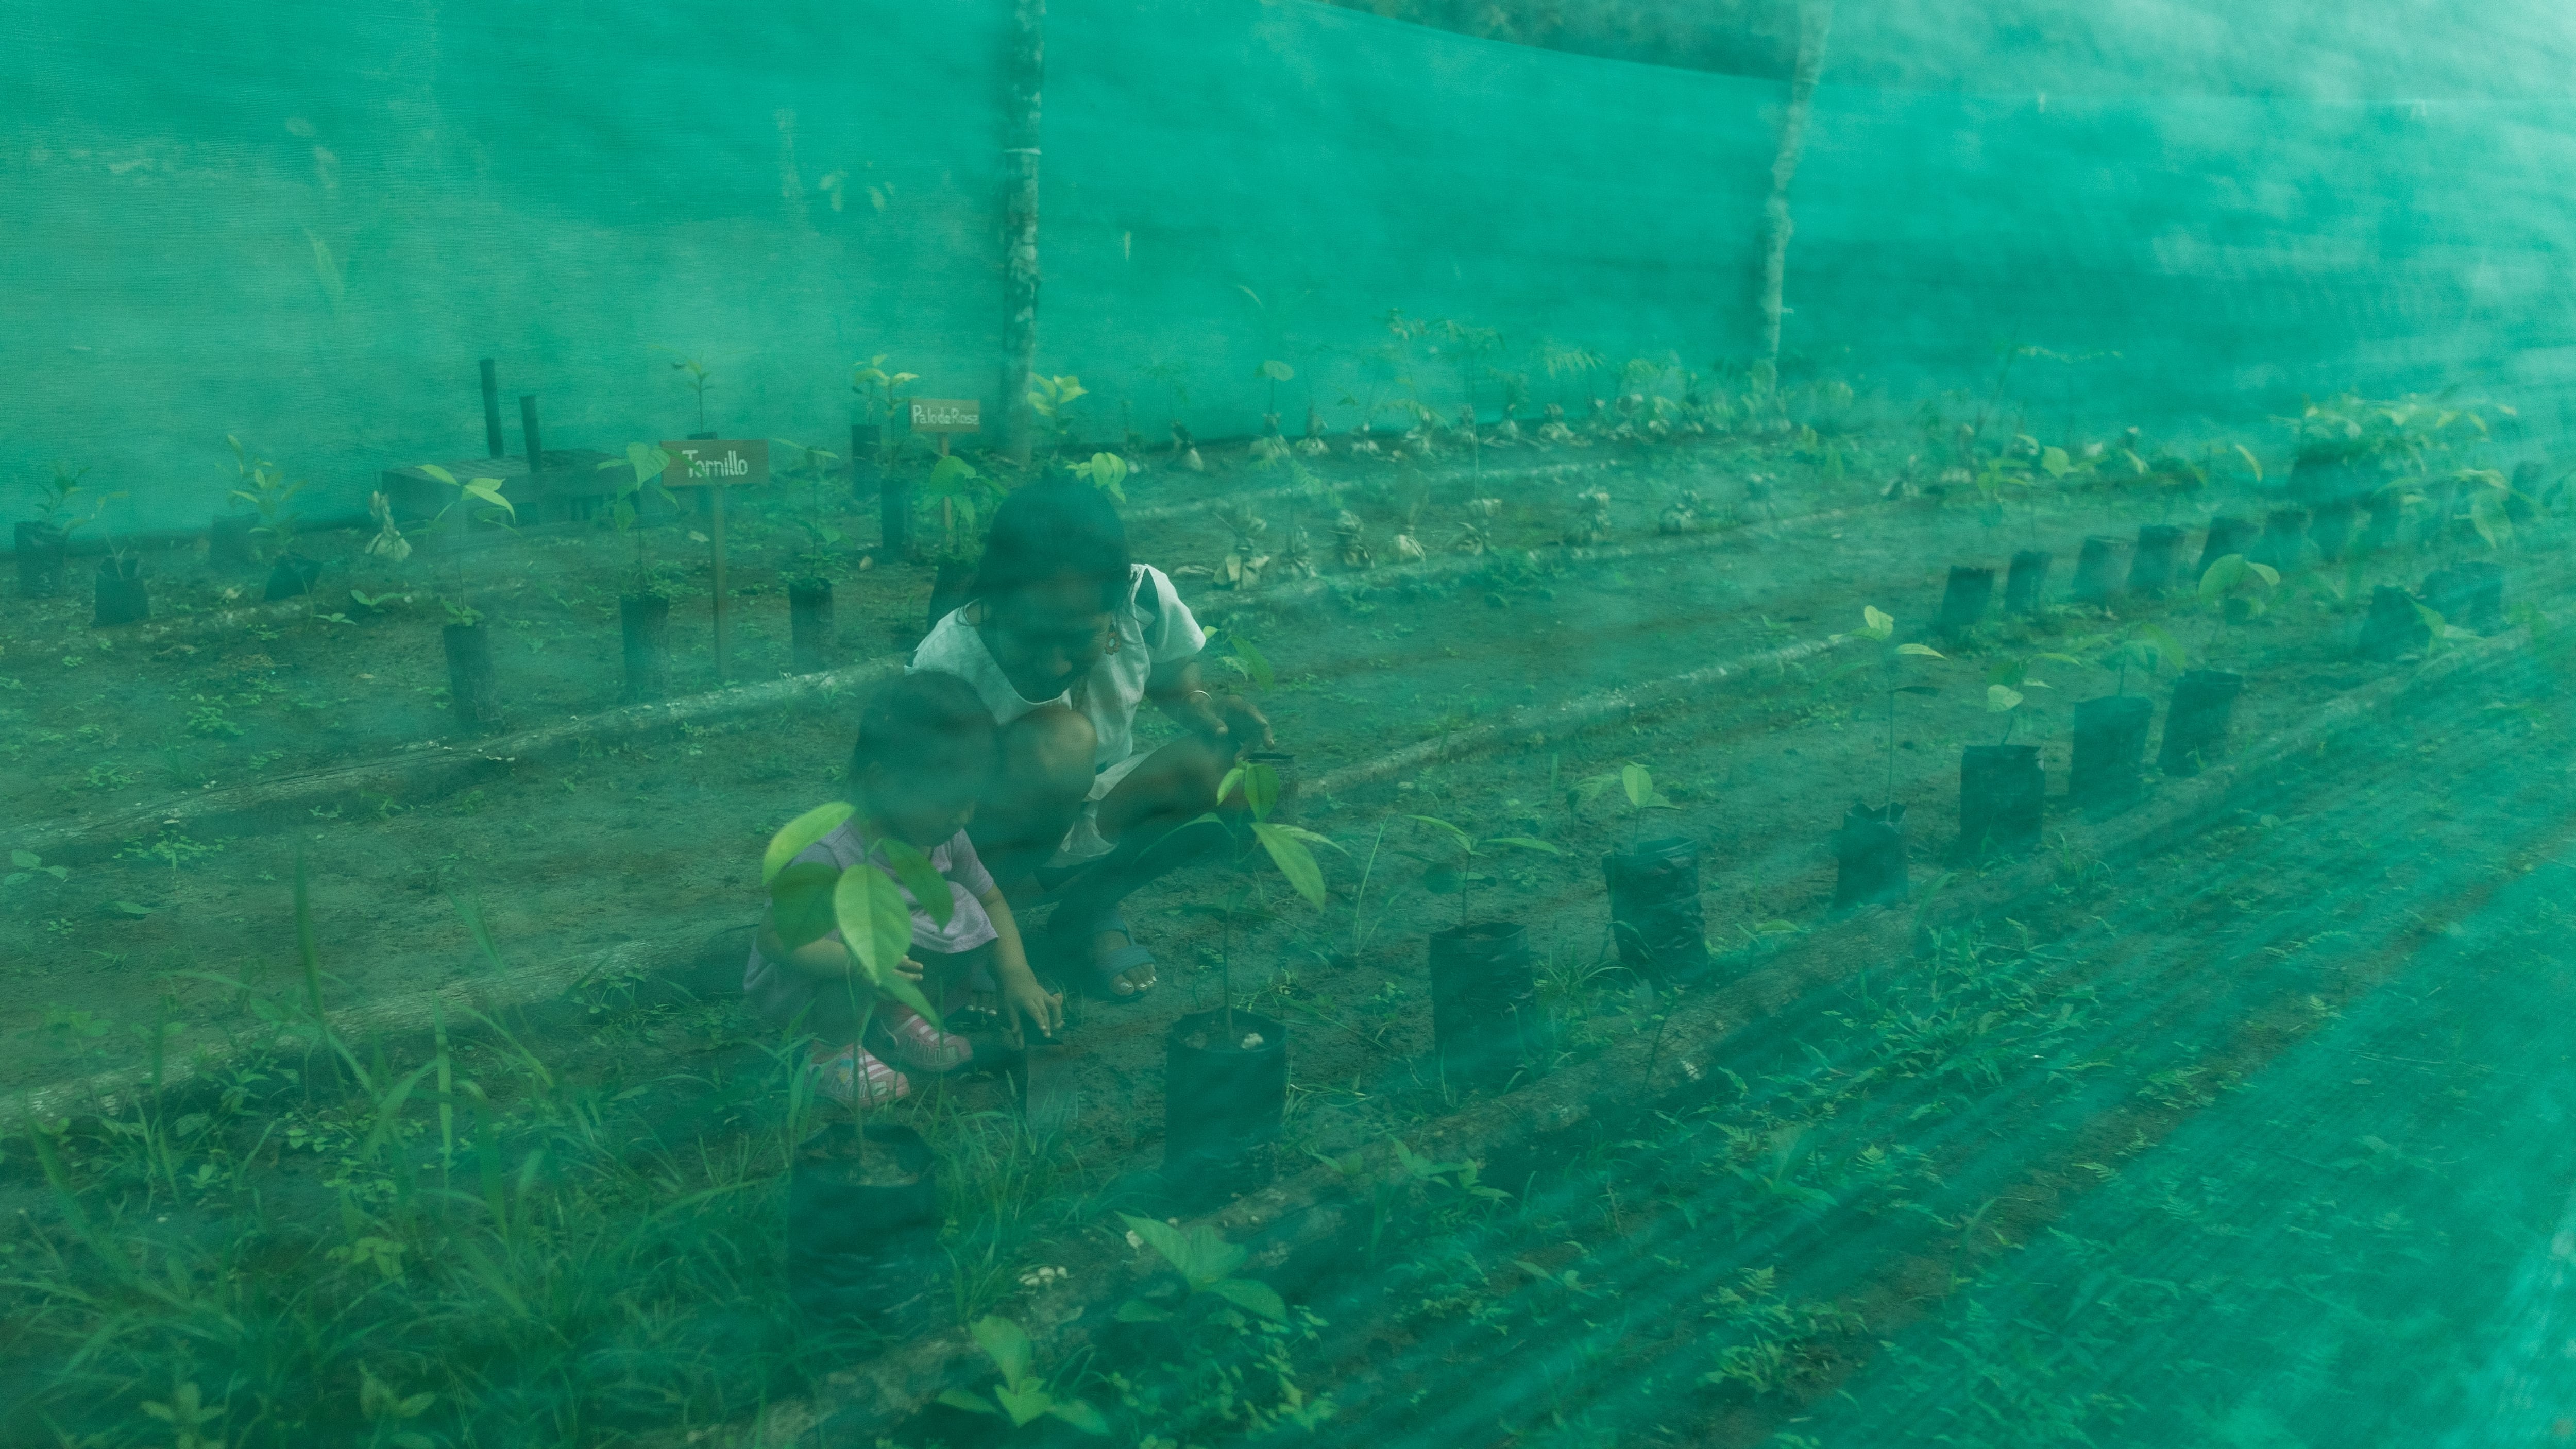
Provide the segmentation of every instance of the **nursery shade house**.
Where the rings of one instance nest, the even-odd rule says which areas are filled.
[[[0,435],[0,1044],[0,1444],[233,1446],[1225,1444],[2487,1446],[2576,1438],[2576,716],[2576,17],[2562,4],[1998,0],[958,0],[738,6],[0,0],[0,322],[19,405]]]

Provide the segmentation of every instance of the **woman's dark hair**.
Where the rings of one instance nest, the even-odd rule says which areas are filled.
[[[988,600],[1064,574],[1099,583],[1103,610],[1113,610],[1125,599],[1131,580],[1131,562],[1125,526],[1108,497],[1083,480],[1068,475],[1036,481],[1015,491],[997,508],[988,530],[974,586],[974,597]]]
[[[995,766],[996,725],[976,690],[959,676],[934,672],[904,675],[872,692],[861,710],[859,733],[849,761],[850,779],[855,784],[873,764],[900,774],[988,774]]]

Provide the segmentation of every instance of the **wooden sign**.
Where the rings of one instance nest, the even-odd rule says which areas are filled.
[[[662,480],[665,487],[704,486],[721,487],[766,485],[769,480],[768,439],[664,441],[660,445],[669,457]]]
[[[918,433],[971,433],[980,431],[980,399],[916,399],[909,402],[911,431]]]

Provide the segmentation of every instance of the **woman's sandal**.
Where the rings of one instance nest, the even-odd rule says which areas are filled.
[[[1070,941],[1056,923],[1066,919],[1061,907],[1048,924],[1049,937],[1058,958],[1058,969],[1065,979],[1080,983],[1089,994],[1101,1000],[1131,1004],[1154,992],[1156,985],[1120,990],[1116,978],[1138,967],[1158,964],[1151,949],[1139,943],[1123,919],[1114,912],[1091,918],[1077,938]],[[1090,939],[1103,932],[1115,932],[1129,936],[1129,944],[1112,951],[1105,960],[1095,960]]]

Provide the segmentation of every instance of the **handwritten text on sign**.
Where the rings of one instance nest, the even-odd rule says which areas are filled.
[[[769,482],[768,439],[714,440],[666,441],[659,444],[669,457],[662,480],[666,487],[701,486],[762,486]]]
[[[913,432],[949,433],[980,431],[980,399],[949,399],[910,399],[910,427]]]

